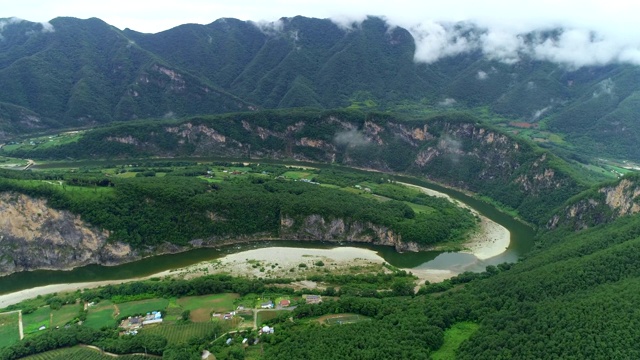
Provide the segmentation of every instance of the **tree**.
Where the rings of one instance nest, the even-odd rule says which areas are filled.
[[[181,320],[186,322],[190,320],[190,310],[186,309],[188,310],[184,310],[181,314]]]

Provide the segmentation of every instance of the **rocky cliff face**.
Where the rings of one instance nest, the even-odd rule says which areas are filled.
[[[137,130],[133,132],[128,128],[118,130],[117,135],[105,134],[102,141],[113,142],[124,140],[146,154],[157,154],[165,156],[208,156],[292,159],[315,162],[336,163],[357,167],[423,176],[435,181],[488,196],[518,211],[525,220],[541,225],[545,224],[551,215],[550,211],[585,188],[559,166],[562,161],[549,154],[498,131],[475,122],[473,118],[464,114],[440,116],[422,121],[400,121],[384,115],[356,116],[350,113],[319,114],[301,112],[281,116],[277,113],[230,115],[215,119],[195,118],[176,125]]]
[[[48,206],[44,200],[32,198],[22,194],[12,193],[0,193],[0,212],[3,216],[0,220],[0,277],[16,272],[40,269],[61,270],[92,264],[115,265],[140,259],[142,255],[126,244],[108,242],[108,232],[100,231],[83,222],[79,217],[67,211],[56,210]],[[399,251],[416,251],[423,250],[418,244],[401,242],[401,236],[388,228],[370,223],[352,222],[342,219],[326,219],[319,215],[312,215],[300,219],[284,216],[281,221],[279,240],[288,240],[369,243],[379,245],[392,246]],[[217,246],[261,240],[276,240],[271,233],[257,233],[252,235],[191,241],[191,247]],[[145,256],[157,253],[173,253],[186,250],[188,248],[164,244],[156,249],[145,249]]]
[[[547,224],[547,228],[553,229],[562,226],[568,226],[576,230],[580,230],[597,225],[611,222],[620,217],[635,214],[640,212],[640,182],[634,178],[625,178],[612,185],[602,187],[587,193],[579,199],[566,206],[551,218]]]
[[[113,265],[138,258],[129,245],[118,243],[107,243],[108,234],[92,228],[78,217],[66,211],[59,211],[48,207],[45,201],[31,198],[21,194],[11,193],[0,193],[0,267],[0,276],[20,271],[39,269],[68,269],[89,264]]]
[[[389,228],[370,223],[344,221],[344,219],[326,219],[319,215],[312,215],[299,219],[295,219],[288,216],[281,217],[280,238],[286,240],[318,241],[337,242],[353,242],[368,243],[376,245],[393,246],[398,252],[407,251],[420,251],[421,249],[417,243],[408,243],[402,242],[401,236]]]

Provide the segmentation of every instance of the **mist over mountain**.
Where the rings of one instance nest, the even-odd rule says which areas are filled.
[[[0,19],[0,136],[5,139],[26,132],[56,128],[91,126],[109,122],[274,108],[306,107],[329,108],[365,105],[380,110],[402,110],[419,114],[423,111],[445,111],[451,108],[485,111],[515,121],[532,123],[563,135],[566,141],[589,153],[640,159],[637,149],[640,78],[638,47],[617,37],[580,28],[549,27],[540,29],[506,30],[469,22],[447,23],[425,23],[405,28],[390,20],[374,17],[356,21],[292,17],[269,23],[257,23],[224,18],[207,25],[186,24],[155,34],[146,34],[127,29],[120,30],[98,19],[57,18],[43,24],[14,19]]]

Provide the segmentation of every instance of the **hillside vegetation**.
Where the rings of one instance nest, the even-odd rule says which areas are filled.
[[[368,168],[388,172],[401,172],[424,177],[486,196],[508,208],[516,210],[522,218],[535,224],[546,224],[553,210],[569,198],[587,187],[564,161],[530,143],[519,140],[501,131],[478,123],[476,118],[466,113],[453,113],[435,116],[422,120],[405,121],[390,114],[373,113],[367,114],[355,111],[282,110],[212,116],[200,116],[176,122],[133,122],[87,131],[78,141],[54,146],[26,146],[4,150],[5,154],[25,158],[48,159],[124,158],[144,156],[183,157],[222,157],[262,159],[292,159]]]
[[[389,26],[382,18],[370,17],[351,29],[341,27],[329,20],[297,16],[269,25],[259,25],[234,19],[219,19],[207,25],[185,24],[157,34],[142,34],[129,29],[120,30],[98,19],[57,18],[50,21],[51,28],[27,21],[12,21],[3,26],[0,47],[0,81],[4,90],[0,95],[0,141],[27,132],[102,124],[144,118],[171,118],[193,115],[275,108],[310,107],[325,108],[348,107],[399,111],[415,116],[461,108],[501,117],[503,123],[518,121],[563,135],[563,143],[547,142],[543,144],[582,155],[612,156],[640,160],[635,147],[640,133],[635,116],[638,106],[640,70],[632,65],[587,66],[575,69],[522,56],[519,62],[510,64],[488,59],[476,51],[443,58],[431,64],[415,62],[416,42],[407,29]],[[556,40],[562,29],[526,34],[525,38]],[[484,30],[465,24],[470,33],[482,34]]]
[[[177,166],[170,163],[158,163],[151,167],[138,167],[129,172],[125,168],[98,169],[81,173],[54,171],[27,173],[0,171],[0,197],[7,219],[0,233],[12,242],[1,243],[0,270],[2,274],[45,267],[57,268],[97,263],[118,263],[161,251],[183,250],[192,246],[215,245],[266,239],[331,241],[354,241],[393,246],[398,250],[434,248],[446,242],[450,248],[460,248],[462,242],[476,226],[476,219],[469,211],[444,200],[390,182],[389,178],[370,174],[355,175],[345,183],[345,171],[336,174],[329,170],[307,172],[305,182],[288,177],[289,168],[282,166],[237,166],[223,172],[224,164]],[[46,200],[46,206],[29,204],[28,198],[20,197],[17,193]],[[15,214],[35,220],[21,228]],[[55,212],[48,208],[71,212],[78,219]],[[81,218],[85,228],[70,230]]]

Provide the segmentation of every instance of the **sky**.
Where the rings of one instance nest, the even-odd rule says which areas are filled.
[[[413,0],[268,0],[158,0],[154,1],[114,0],[95,2],[83,0],[0,0],[0,18],[14,17],[44,23],[58,16],[69,16],[81,18],[97,17],[120,29],[129,28],[142,32],[155,33],[186,23],[208,24],[220,18],[229,17],[258,22],[273,22],[280,18],[301,15],[309,17],[329,18],[346,27],[363,20],[368,15],[383,16],[391,26],[400,26],[409,30],[417,42],[416,61],[432,62],[446,56],[481,49],[488,57],[509,63],[516,62],[523,53],[575,67],[616,62],[628,62],[640,65],[640,28],[637,24],[637,18],[640,13],[640,1],[634,0]],[[548,29],[559,26],[566,28],[562,36],[552,42],[540,41],[534,44],[524,44],[520,34],[536,29]],[[461,36],[461,32],[448,24],[459,21],[471,22],[486,30],[481,33]]]

